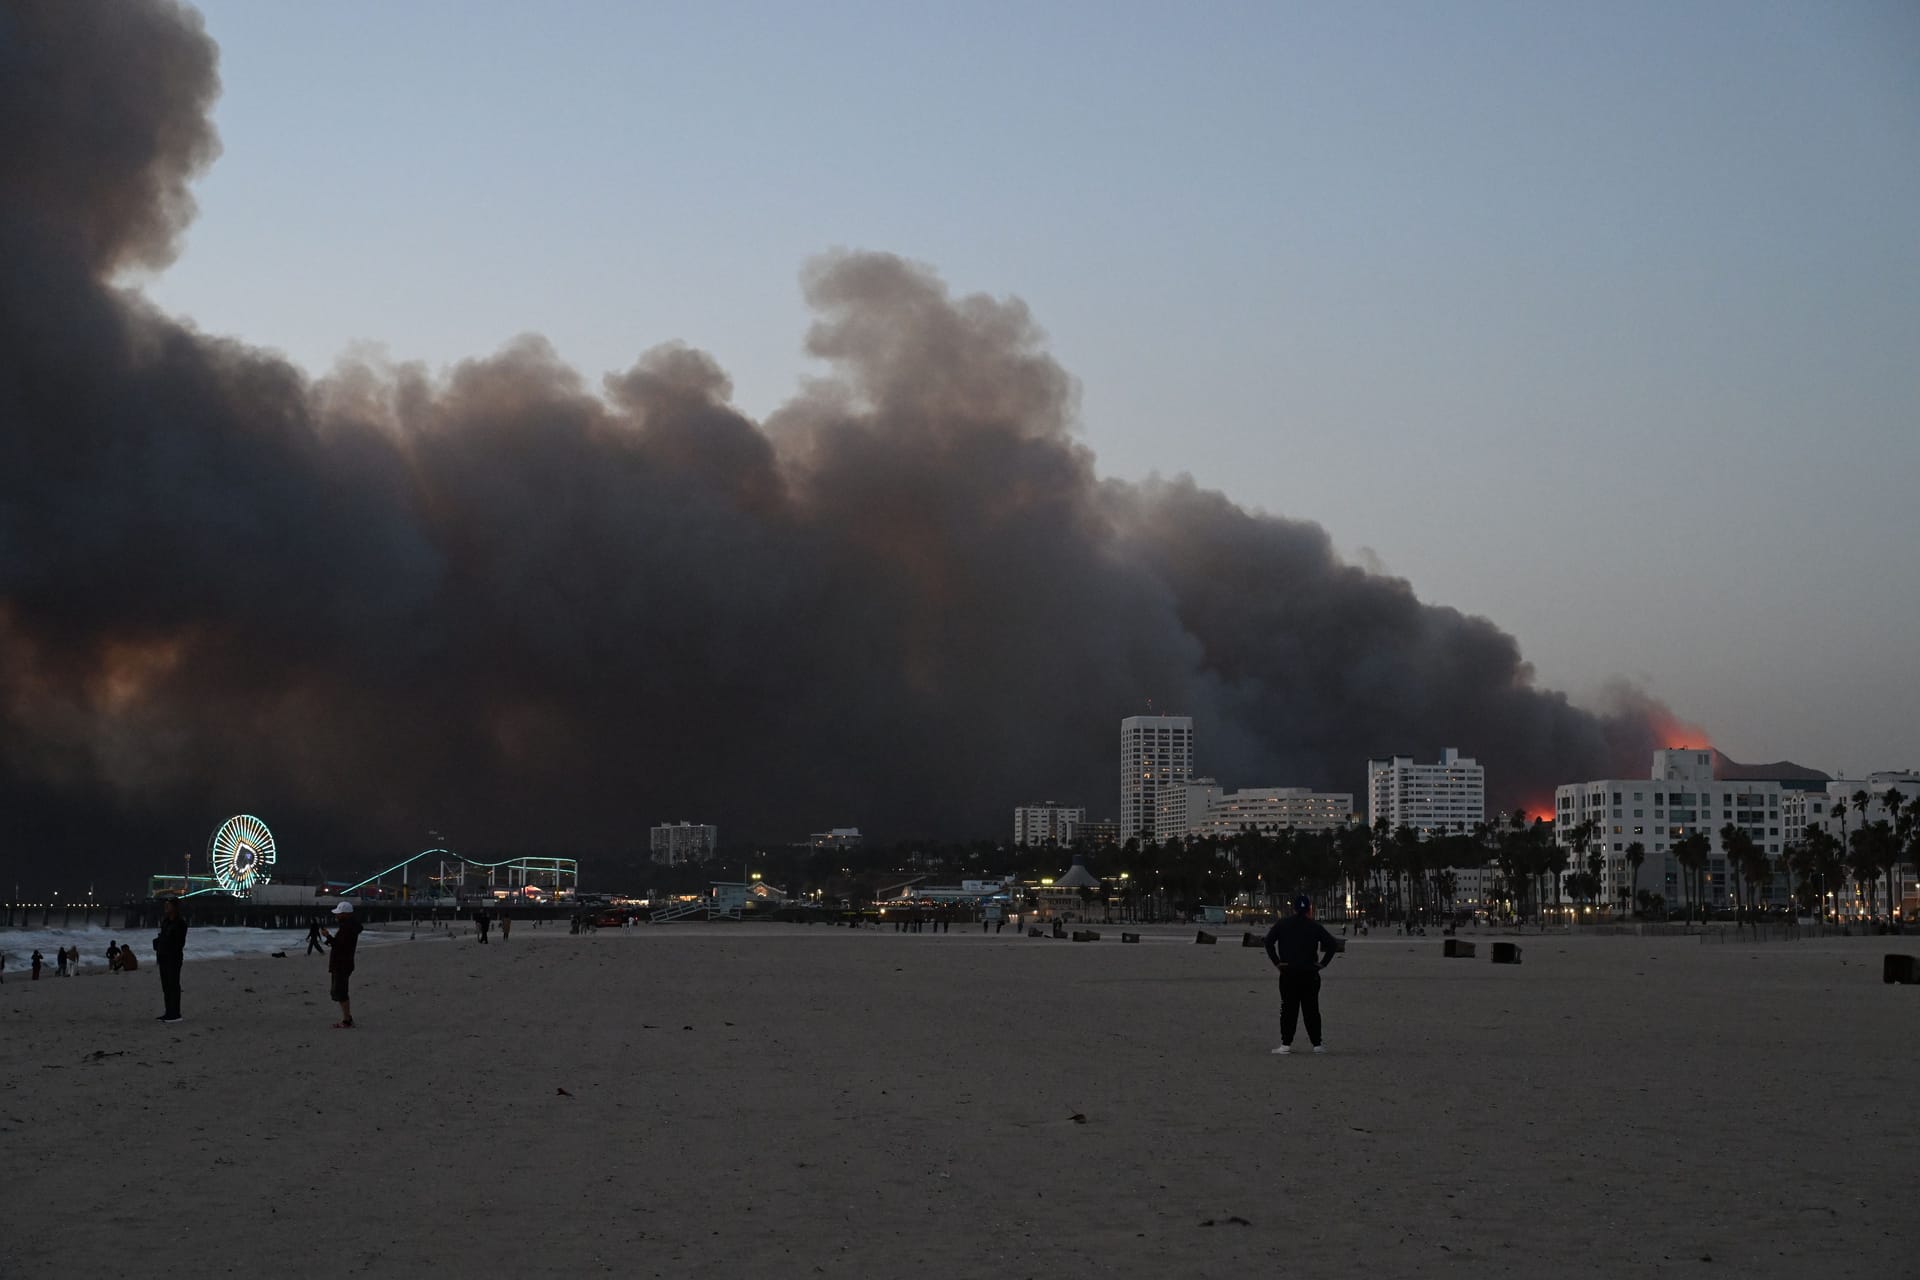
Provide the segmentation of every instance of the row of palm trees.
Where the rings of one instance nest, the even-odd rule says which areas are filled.
[[[1553,823],[1516,811],[1499,820],[1433,831],[1424,839],[1410,827],[1357,826],[1328,831],[1252,831],[1090,851],[1107,897],[1120,899],[1123,910],[1189,909],[1196,904],[1229,902],[1242,894],[1281,899],[1301,890],[1375,920],[1430,921],[1454,913],[1459,870],[1490,869],[1498,873],[1491,891],[1506,916],[1537,920],[1550,904],[1599,906],[1607,897],[1605,845],[1599,825],[1584,821],[1557,840]],[[1890,916],[1898,899],[1901,864],[1920,860],[1920,798],[1910,801],[1892,788],[1877,794],[1862,790],[1835,805],[1839,837],[1816,825],[1787,844],[1782,858],[1771,859],[1743,830],[1730,824],[1718,831],[1742,914],[1757,913],[1780,876],[1805,910],[1840,913],[1849,883],[1865,887],[1869,903],[1880,896]],[[1013,872],[1025,880],[1055,872],[1063,851],[1050,848],[1001,849],[992,840],[947,846],[915,844],[910,855],[900,850],[837,851],[817,866],[796,853],[791,864],[766,854],[754,865],[776,880],[835,887],[842,869],[879,876],[883,869],[905,868],[937,876]],[[1697,831],[1675,842],[1688,918],[1705,911],[1712,840]],[[1622,851],[1635,887],[1649,850],[1636,840]],[[1876,801],[1887,816],[1866,820]]]
[[[1864,789],[1834,803],[1831,811],[1842,827],[1838,838],[1821,826],[1809,825],[1800,837],[1787,845],[1784,859],[1789,875],[1800,878],[1797,890],[1790,881],[1790,893],[1808,909],[1839,915],[1848,879],[1865,890],[1865,915],[1874,915],[1875,891],[1883,887],[1886,919],[1896,917],[1902,888],[1903,868],[1920,862],[1920,797],[1909,798],[1891,787],[1876,795]],[[1868,814],[1877,799],[1887,816],[1869,821]],[[1858,818],[1858,825],[1850,825],[1848,818]]]
[[[1501,820],[1433,832],[1424,839],[1411,828],[1377,824],[1326,832],[1243,832],[1234,837],[1170,841],[1125,852],[1147,876],[1139,885],[1158,881],[1217,902],[1240,892],[1282,895],[1301,889],[1323,897],[1343,897],[1369,918],[1415,922],[1452,913],[1459,870],[1493,868],[1499,872],[1493,892],[1509,916],[1524,920],[1540,918],[1550,899],[1557,914],[1568,902],[1598,907],[1607,896],[1605,844],[1599,824],[1589,820],[1571,828],[1560,842],[1552,823],[1516,810]],[[1847,884],[1864,887],[1868,915],[1879,897],[1887,919],[1896,915],[1903,865],[1920,862],[1920,801],[1891,788],[1878,794],[1859,790],[1833,807],[1842,835],[1812,824],[1775,859],[1743,828],[1728,822],[1716,833],[1732,882],[1737,917],[1757,920],[1778,878],[1785,876],[1788,896],[1808,912],[1837,917],[1844,911]],[[1713,842],[1705,831],[1694,831],[1673,843],[1687,919],[1706,918]],[[1628,909],[1649,850],[1636,839],[1621,852],[1631,875],[1617,895]],[[1887,816],[1868,822],[1864,817],[1877,801]],[[1643,903],[1664,901],[1659,895],[1642,895]]]

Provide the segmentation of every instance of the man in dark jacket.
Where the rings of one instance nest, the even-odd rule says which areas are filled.
[[[167,1023],[182,1021],[180,1009],[180,976],[189,924],[181,913],[178,898],[167,898],[159,931],[154,940],[153,947],[161,981],[165,1010],[158,1020]]]
[[[333,1025],[338,1029],[350,1029],[355,1026],[350,1006],[349,979],[353,970],[358,938],[363,929],[351,902],[342,900],[333,911],[336,921],[329,952],[330,996],[340,1006],[341,1020]]]
[[[1298,1019],[1303,1018],[1314,1053],[1325,1053],[1318,999],[1320,973],[1342,947],[1313,917],[1312,899],[1303,893],[1293,900],[1294,916],[1276,922],[1264,937],[1265,952],[1279,971],[1279,988],[1282,999],[1282,1043],[1271,1052],[1281,1055],[1290,1054]]]

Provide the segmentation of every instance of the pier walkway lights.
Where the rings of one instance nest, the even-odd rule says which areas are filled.
[[[208,845],[208,860],[218,889],[238,897],[248,897],[253,889],[270,882],[272,867],[276,860],[276,846],[271,832],[264,822],[255,816],[242,814],[230,817],[217,828]]]

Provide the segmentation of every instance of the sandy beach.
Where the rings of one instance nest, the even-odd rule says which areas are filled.
[[[0,994],[0,1128],[9,1157],[0,1275],[507,1274],[757,1275],[1216,1275],[1283,1264],[1316,1274],[1890,1276],[1920,1272],[1920,1235],[1909,1204],[1920,1145],[1904,1109],[1920,1047],[1920,990],[1881,985],[1878,957],[1912,939],[1709,945],[1690,939],[1530,937],[1518,968],[1441,958],[1438,939],[1357,939],[1325,979],[1328,1056],[1278,1058],[1275,985],[1262,953],[1163,930],[1138,947],[956,932],[922,935],[799,926],[677,924],[575,937],[550,926],[480,948],[467,935],[365,948],[355,982],[356,1030],[335,1031],[320,957],[224,959],[188,964],[182,1025],[161,1026],[155,973],[32,984],[10,970]]]

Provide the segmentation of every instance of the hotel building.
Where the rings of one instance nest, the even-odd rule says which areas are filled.
[[[1144,844],[1161,839],[1157,821],[1160,789],[1190,780],[1193,769],[1193,719],[1189,716],[1133,716],[1122,719],[1120,731],[1121,805],[1119,841],[1138,839]]]

